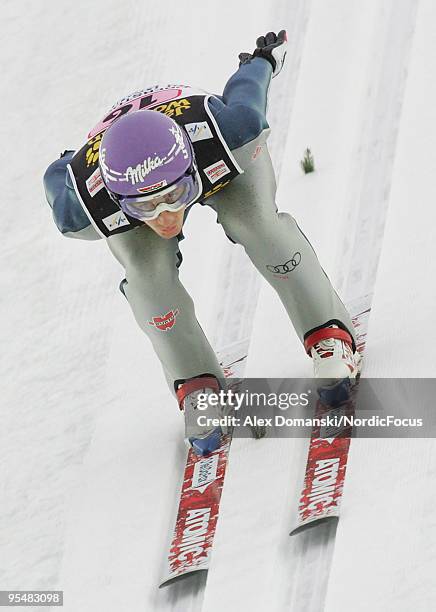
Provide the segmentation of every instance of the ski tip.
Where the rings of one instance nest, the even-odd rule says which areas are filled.
[[[193,577],[194,575],[198,576],[198,580],[206,580],[207,568],[199,568],[195,569],[192,569],[188,571],[177,574],[170,575],[164,579],[159,583],[159,589],[166,587],[190,577]]]
[[[300,524],[295,527],[288,535],[293,536],[308,530],[312,528],[320,526],[328,523],[337,524],[339,520],[339,515],[331,515],[331,516],[316,518]]]

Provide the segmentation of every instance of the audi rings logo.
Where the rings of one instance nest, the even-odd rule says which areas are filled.
[[[276,274],[285,274],[291,272],[300,264],[301,260],[301,253],[296,252],[290,259],[283,264],[277,265],[276,266],[268,265],[266,267],[269,272]]]

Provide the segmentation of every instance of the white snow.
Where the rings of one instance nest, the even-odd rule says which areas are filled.
[[[327,272],[346,300],[374,293],[367,351],[366,376],[435,377],[433,312],[436,299],[434,262],[436,89],[434,75],[436,6],[429,0],[286,0],[219,3],[208,1],[145,3],[105,0],[46,3],[4,0],[1,6],[3,86],[0,160],[4,190],[0,248],[2,263],[2,423],[1,432],[0,589],[64,589],[67,612],[229,610],[372,611],[435,609],[434,440],[355,440],[352,445],[339,529],[327,527],[289,538],[308,441],[234,440],[209,577],[197,576],[162,590],[157,589],[172,528],[185,455],[180,418],[157,362],[117,288],[124,273],[104,245],[63,239],[52,223],[40,181],[46,166],[65,148],[76,148],[103,112],[121,95],[156,82],[178,80],[219,93],[237,65],[237,52],[252,49],[256,36],[271,29],[289,29],[288,67],[272,84],[270,106],[272,152],[279,175],[278,206],[294,215],[313,244]],[[230,245],[208,209],[198,207],[187,222],[181,276],[195,300],[199,320],[216,348],[252,335],[247,374],[251,376],[309,376],[312,370],[274,293],[254,273],[241,248]],[[298,164],[307,145],[313,150],[317,172],[303,177]]]

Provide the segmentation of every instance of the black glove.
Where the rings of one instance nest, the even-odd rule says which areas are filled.
[[[262,57],[271,63],[273,70],[273,78],[281,71],[286,57],[287,49],[287,36],[285,30],[281,30],[277,35],[273,32],[269,32],[264,36],[259,37],[256,42],[256,48],[252,54],[246,53],[240,53],[239,55],[240,65],[248,62],[254,57]]]

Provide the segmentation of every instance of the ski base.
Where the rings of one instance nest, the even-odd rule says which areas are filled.
[[[333,514],[319,518],[314,517],[313,519],[307,520],[303,523],[298,526],[290,532],[290,535],[295,535],[307,531],[312,528],[320,526],[322,524],[333,524],[331,523],[337,524],[339,520],[339,511],[337,514]]]
[[[344,428],[333,431],[323,430],[317,426],[312,432],[305,475],[304,486],[300,499],[298,515],[298,522],[295,528],[291,531],[291,535],[325,521],[338,518],[347,463],[351,432],[349,427]],[[327,416],[338,417],[345,415],[350,416],[353,411],[354,405],[352,400],[344,406],[333,408],[326,407],[318,401],[315,417],[321,419]]]
[[[327,522],[337,521],[339,517],[352,431],[349,426],[331,431],[315,426],[312,431],[302,490],[300,497],[296,524],[289,534],[294,535],[311,528]],[[350,307],[353,324],[355,328],[357,341],[357,348],[362,355],[365,347],[370,308],[371,296],[367,296]],[[354,412],[359,383],[357,380],[352,389],[350,399],[337,407],[326,406],[319,400],[315,412],[315,417],[320,419],[327,416],[351,416]]]
[[[189,449],[184,475],[180,502],[172,541],[168,558],[168,573],[160,583],[160,587],[167,585],[175,580],[199,571],[208,569],[211,550],[219,513],[219,508],[231,439],[229,435],[223,437],[219,448],[207,457],[199,457],[193,451]]]
[[[205,457],[197,456],[192,449],[189,450],[185,469],[176,522],[168,556],[166,574],[158,586],[163,587],[194,574],[208,570],[214,537],[218,520],[221,497],[231,442],[231,435],[222,436],[219,449]],[[218,356],[226,378],[242,378],[247,356],[248,340],[243,340],[225,348]],[[240,381],[235,381],[234,385],[230,384],[229,388],[235,390]]]

